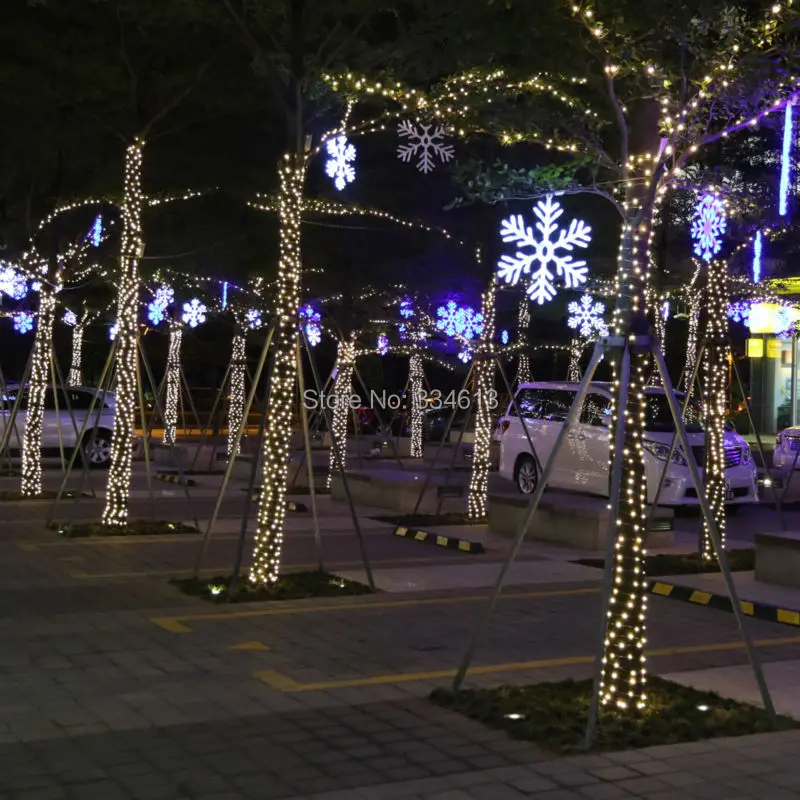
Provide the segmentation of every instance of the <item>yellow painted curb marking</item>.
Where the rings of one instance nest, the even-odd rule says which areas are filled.
[[[284,693],[315,691],[363,686],[369,686],[442,679],[455,676],[457,669],[445,669],[423,672],[368,676],[354,679],[325,681],[302,684],[283,674],[274,670],[258,670],[252,676],[273,688]],[[576,656],[543,660],[490,665],[478,665],[470,668],[469,674],[478,675],[538,669],[542,668],[593,663],[594,656]],[[680,646],[647,651],[645,656],[656,657],[694,653],[744,649],[744,643],[740,641],[701,645]],[[754,641],[758,647],[800,643],[800,637],[786,637]]]
[[[746,615],[753,616],[755,611],[753,603],[748,601],[740,601],[740,605],[742,612]]]
[[[777,609],[777,621],[794,625],[800,625],[800,612],[781,609]]]
[[[694,590],[690,596],[689,601],[693,603],[707,605],[710,601],[712,597],[710,593],[698,590]]]
[[[658,582],[653,585],[652,593],[655,594],[665,596],[669,596],[674,586]]]
[[[228,649],[234,651],[260,652],[272,650],[270,647],[258,641],[249,641],[229,646]]]

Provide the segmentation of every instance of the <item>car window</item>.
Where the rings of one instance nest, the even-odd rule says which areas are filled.
[[[515,397],[522,416],[527,419],[537,419],[551,421],[565,421],[567,417],[574,398],[574,392],[570,390],[535,388],[527,388],[519,391]],[[516,410],[512,404],[510,411],[510,416],[516,416]]]
[[[646,430],[654,432],[672,432],[674,428],[672,416],[666,396],[662,393],[648,392],[646,396]],[[687,433],[703,432],[702,417],[702,411],[698,406],[690,402],[684,416],[684,422]],[[681,392],[675,392],[675,397],[678,404],[681,408],[685,401],[685,395]]]
[[[611,414],[611,399],[603,395],[591,393],[587,395],[582,411],[581,422],[588,425],[606,427],[610,426]]]
[[[71,389],[67,389],[65,392],[69,401],[72,410],[87,410],[90,408],[92,400],[92,395],[88,392],[80,391]],[[100,407],[99,399],[95,406],[96,408]]]

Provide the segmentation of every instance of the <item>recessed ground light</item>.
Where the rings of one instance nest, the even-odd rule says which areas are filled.
[[[519,720],[524,718],[524,715],[514,712],[516,713],[512,713],[506,714],[504,716],[505,718],[511,720]]]
[[[698,704],[697,709],[703,712],[707,711],[709,710],[709,706],[705,705],[699,705]]]

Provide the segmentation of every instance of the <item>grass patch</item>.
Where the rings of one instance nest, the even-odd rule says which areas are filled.
[[[240,577],[236,595],[230,595],[229,589],[232,579],[231,575],[219,576],[209,579],[185,578],[172,580],[169,582],[186,594],[200,597],[208,601],[217,603],[236,602],[256,602],[294,600],[311,598],[371,594],[372,590],[367,585],[339,577],[323,571],[284,573],[274,585],[253,585],[244,577]]]
[[[647,683],[648,707],[639,719],[628,718],[616,713],[601,713],[592,750],[597,751],[621,750],[794,728],[799,726],[794,720],[779,715],[775,728],[771,727],[766,712],[759,708],[720,697],[714,693],[700,691],[650,676]],[[546,749],[558,753],[576,752],[582,748],[593,688],[592,680],[566,681],[525,686],[502,686],[494,689],[466,690],[455,693],[444,689],[435,689],[430,698],[435,704],[456,711],[489,727],[506,731],[511,738],[534,742]]]
[[[656,554],[646,557],[646,575],[650,577],[705,573],[716,573],[720,572],[717,562],[700,562],[697,553],[684,553],[682,554]],[[755,566],[755,551],[751,548],[740,548],[727,551],[727,561],[731,571],[753,571]],[[605,559],[579,559],[573,562],[582,565],[599,568],[605,568]]]
[[[59,534],[68,538],[116,536],[138,536],[163,535],[181,533],[200,533],[196,527],[179,522],[174,522],[159,520],[130,520],[125,527],[117,527],[107,526],[99,522],[77,523],[58,523],[51,525],[51,529],[57,530]]]
[[[431,514],[413,514],[372,517],[377,520],[411,528],[422,528],[434,526],[463,525],[473,526],[485,524],[485,521],[477,521],[470,519],[465,512],[449,512],[437,515]]]
[[[58,496],[58,490],[44,490],[38,495],[34,497],[23,496],[20,490],[4,490],[0,492],[0,502],[15,502],[19,501],[24,502],[55,500]],[[61,494],[61,499],[73,499],[78,495],[78,491],[66,491]],[[91,497],[91,493],[83,492],[81,497]]]

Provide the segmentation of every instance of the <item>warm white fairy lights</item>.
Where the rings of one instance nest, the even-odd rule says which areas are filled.
[[[348,420],[351,412],[350,402],[356,355],[355,340],[352,338],[338,343],[338,350],[336,366],[336,375],[333,388],[334,406],[332,412],[331,435],[332,440],[329,456],[329,467],[326,487],[331,488],[334,478],[346,465],[347,439]]]
[[[413,352],[409,361],[409,390],[411,397],[410,434],[410,457],[419,459],[423,458],[424,386],[424,378],[423,359],[421,353]]]
[[[487,512],[488,478],[491,465],[491,445],[493,413],[496,405],[496,394],[494,387],[495,362],[494,358],[495,312],[495,299],[496,283],[492,279],[482,298],[481,310],[483,317],[483,328],[477,349],[479,357],[475,364],[475,393],[476,411],[472,469],[468,497],[468,517],[474,520],[485,519]]]
[[[228,426],[227,453],[230,458],[236,449],[238,432],[242,426],[244,414],[245,396],[246,352],[246,340],[242,328],[237,325],[232,342],[230,377],[230,394],[228,408]]]
[[[42,471],[41,454],[45,398],[47,392],[53,327],[55,318],[56,300],[55,292],[48,286],[43,286],[39,298],[39,310],[31,362],[22,450],[21,493],[23,497],[38,497],[42,491]]]
[[[524,293],[519,303],[518,314],[518,341],[525,349],[528,345],[528,332],[531,318],[529,306],[529,299]],[[532,380],[531,362],[530,357],[523,349],[519,353],[516,379],[518,383],[528,382]]]
[[[263,450],[263,486],[258,513],[256,539],[250,578],[253,583],[273,583],[278,580],[283,539],[291,424],[296,374],[295,342],[297,335],[297,314],[300,303],[302,194],[306,171],[306,157],[302,154],[286,154],[280,169],[280,201],[279,205],[280,237],[278,275],[276,291],[275,330],[273,341],[274,362],[266,420]]]
[[[108,526],[123,527],[127,524],[132,469],[133,443],[135,436],[135,418],[138,353],[138,338],[137,319],[139,284],[138,266],[143,250],[141,216],[145,200],[142,190],[142,163],[145,141],[138,137],[127,148],[125,162],[122,211],[122,230],[118,287],[116,355],[115,361],[117,370],[114,427],[112,439],[110,468],[108,473],[106,502],[102,517],[103,523]]]
[[[170,324],[169,345],[166,366],[166,395],[164,409],[164,424],[163,445],[172,446],[176,443],[177,424],[181,390],[181,350],[183,330],[183,325],[179,320],[171,319]]]
[[[574,336],[570,339],[569,351],[570,357],[568,367],[568,373],[567,380],[573,382],[580,382],[582,374],[580,362],[584,347],[585,342],[582,338]]]
[[[709,262],[707,268],[707,285],[705,347],[703,353],[703,409],[706,453],[705,466],[703,474],[706,493],[723,546],[725,541],[725,508],[726,494],[724,437],[725,429],[729,347],[727,342],[728,326],[727,310],[728,300],[727,263],[720,259]],[[703,558],[709,560],[714,559],[715,551],[707,523],[704,518],[702,550]]]
[[[76,321],[72,329],[72,343],[70,367],[67,380],[68,385],[73,386],[81,386],[83,382],[82,359],[82,347],[84,331],[87,324],[86,315],[79,321],[76,317]]]

